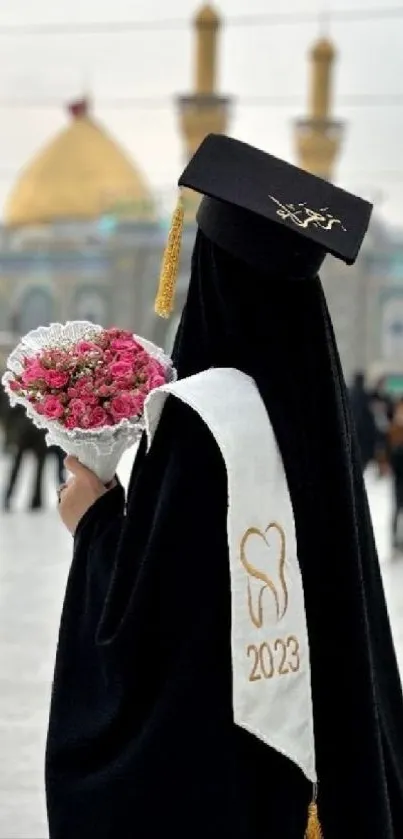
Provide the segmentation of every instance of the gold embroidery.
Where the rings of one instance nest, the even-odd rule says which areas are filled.
[[[287,649],[289,650],[291,645],[293,648],[291,651],[291,658],[288,662],[292,672],[298,672],[300,668],[300,646],[298,640],[295,636],[290,636],[287,640]],[[292,660],[295,659],[295,663],[293,667]]]
[[[279,675],[285,675],[289,673],[289,669],[286,665],[287,654],[287,650],[288,640],[287,644],[281,639],[275,639],[274,648],[276,653],[280,647],[282,651],[282,656],[278,671]]]
[[[273,597],[276,609],[276,618],[278,622],[285,615],[288,608],[289,596],[285,577],[286,539],[284,530],[277,522],[271,522],[264,531],[254,527],[249,528],[245,533],[240,543],[240,559],[247,575],[248,608],[251,621],[256,628],[260,629],[265,623],[264,607],[264,593],[270,592]],[[291,676],[300,670],[301,662],[299,641],[295,635],[290,635],[286,639],[276,638],[273,642],[265,641],[259,645],[251,644],[247,647],[246,652],[247,657],[252,659],[252,667],[249,677],[250,682],[259,681],[263,678],[269,680],[276,676]],[[262,539],[266,547],[270,547],[268,536],[273,530],[280,538],[280,543],[278,560],[278,580],[276,585],[266,572],[256,567],[248,560],[247,551],[248,540],[253,536],[257,536]],[[250,577],[262,583],[255,604],[254,604]]]
[[[285,576],[286,540],[285,534],[283,529],[279,524],[272,522],[268,526],[264,532],[257,528],[253,527],[249,528],[244,535],[241,541],[240,550],[240,559],[248,575],[248,604],[249,614],[252,622],[257,629],[263,626],[264,619],[263,598],[265,591],[269,590],[272,594],[274,598],[276,610],[276,617],[277,621],[281,620],[288,608],[288,591]],[[264,540],[265,545],[269,548],[269,542],[266,536],[273,530],[279,534],[280,538],[280,553],[278,561],[279,579],[283,602],[281,609],[279,593],[273,581],[265,572],[258,569],[249,562],[247,558],[246,546],[248,541],[251,536],[257,536]],[[258,596],[257,607],[257,615],[254,608],[250,581],[249,577],[259,580],[264,584],[261,588]]]
[[[248,657],[250,657],[251,653],[254,654],[255,657],[251,672],[249,677],[249,681],[254,682],[252,681],[257,681],[262,679],[262,675],[257,672],[258,671],[260,659],[259,658],[259,649],[253,644],[248,646],[247,653]]]
[[[274,674],[274,663],[273,654],[270,647],[268,643],[264,642],[260,648],[260,656],[261,668],[265,679],[271,679]],[[270,665],[270,669],[271,670],[267,671],[265,665],[264,657],[263,654],[266,650],[269,658]]]
[[[249,645],[246,652],[248,658],[253,657],[253,662],[252,669],[249,676],[249,681],[254,682],[262,679],[269,680],[276,676],[289,676],[299,671],[301,662],[299,652],[300,648],[298,640],[295,636],[289,636],[285,640],[277,638],[273,645],[268,642],[264,642],[258,646],[253,644]],[[274,656],[281,649],[281,655]],[[289,655],[291,645],[293,648]],[[272,645],[275,649],[273,654]]]
[[[318,212],[307,207],[305,202],[296,205],[292,203],[288,204],[284,204],[279,201],[273,196],[268,196],[279,208],[275,213],[285,221],[289,220],[299,227],[306,229],[311,225],[326,231],[331,231],[334,225],[339,225],[343,232],[347,232],[340,219],[336,218],[329,212],[327,207],[321,208]]]

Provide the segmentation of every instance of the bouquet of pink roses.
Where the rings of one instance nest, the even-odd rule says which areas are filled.
[[[105,483],[112,479],[122,453],[138,439],[144,428],[143,409],[145,398],[151,390],[173,380],[175,376],[170,359],[159,349],[149,342],[126,331],[115,328],[108,329],[83,321],[73,321],[66,324],[54,324],[34,330],[24,336],[9,357],[2,382],[12,404],[21,403],[36,426],[47,429],[47,441],[49,445],[58,445],[68,454],[74,455]]]

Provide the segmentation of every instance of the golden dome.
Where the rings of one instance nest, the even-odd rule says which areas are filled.
[[[8,226],[35,225],[65,220],[91,220],[109,213],[139,221],[149,221],[155,219],[155,209],[151,194],[143,177],[112,138],[89,114],[86,99],[69,105],[72,121],[34,159],[22,172],[6,203],[5,222]]]

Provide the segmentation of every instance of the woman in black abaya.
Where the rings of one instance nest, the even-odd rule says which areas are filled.
[[[85,469],[74,463],[73,495],[86,495],[88,508],[75,529],[74,552],[61,623],[47,746],[47,796],[51,839],[157,839],[171,833],[179,839],[262,839],[303,839],[312,787],[292,763],[233,724],[231,707],[230,588],[226,526],[227,488],[224,463],[210,431],[190,408],[169,398],[149,453],[143,440],[133,470],[125,513],[121,486],[105,492]],[[400,684],[357,448],[352,432],[346,391],[322,288],[317,273],[325,252],[274,226],[272,237],[264,235],[271,266],[266,271],[216,245],[199,229],[194,252],[189,292],[174,348],[174,360],[181,378],[215,366],[233,366],[254,377],[277,436],[293,504],[309,634],[320,814],[325,839],[397,839],[403,835],[403,708]],[[68,503],[64,515],[75,518]]]

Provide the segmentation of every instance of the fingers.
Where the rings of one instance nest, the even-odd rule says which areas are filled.
[[[118,481],[115,476],[107,485],[102,483],[94,472],[82,464],[76,457],[69,455],[64,461],[64,466],[73,476],[73,478],[79,481],[84,481],[95,488],[98,488],[102,486],[103,489],[111,489],[117,486]]]
[[[62,494],[64,490],[68,488],[68,483],[62,483],[58,488],[56,492],[57,492],[58,503],[60,504],[62,499]]]
[[[66,469],[67,470],[73,474],[77,466],[80,466],[79,461],[74,457],[70,455],[68,455],[64,460],[64,465]]]
[[[96,477],[93,472],[83,465],[79,461],[76,457],[71,456],[67,456],[64,462],[66,468],[74,477],[84,479],[82,478],[95,480]]]

